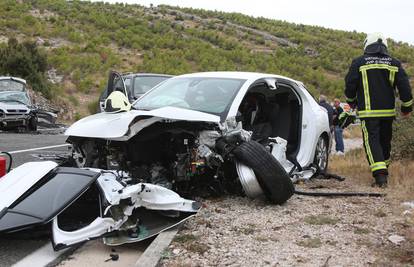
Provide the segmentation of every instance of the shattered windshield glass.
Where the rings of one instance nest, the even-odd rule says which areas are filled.
[[[30,105],[30,101],[26,93],[25,92],[21,92],[5,91],[7,92],[0,91],[0,102],[6,102],[10,104],[19,104]]]
[[[218,78],[194,77],[189,78],[174,78],[166,81],[135,102],[134,107],[137,109],[146,110],[150,110],[169,106],[199,111],[217,115],[221,115],[228,110],[235,96],[245,81],[242,79]]]
[[[0,80],[0,92],[11,91],[15,91],[24,92],[25,90],[25,86],[23,83],[19,82],[10,79],[6,79],[4,80]]]

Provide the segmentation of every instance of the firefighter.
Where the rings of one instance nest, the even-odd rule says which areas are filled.
[[[364,54],[353,60],[348,73],[345,78],[345,95],[350,106],[358,109],[357,113],[361,123],[365,151],[375,181],[374,186],[384,187],[387,185],[388,173],[388,168],[390,161],[390,157],[392,133],[392,124],[396,114],[395,105],[395,90],[397,87],[401,103],[401,114],[403,118],[410,117],[412,110],[413,100],[408,77],[401,64],[398,60],[390,56],[387,50],[387,41],[381,33],[368,34],[364,42]]]

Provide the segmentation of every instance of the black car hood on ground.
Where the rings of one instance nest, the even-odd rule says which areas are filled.
[[[99,173],[75,168],[59,167],[55,167],[45,174],[34,171],[33,174],[41,177],[33,180],[34,184],[27,183],[11,182],[4,181],[1,185],[0,191],[5,194],[15,191],[17,186],[25,189],[21,189],[19,194],[14,194],[15,201],[11,198],[1,206],[0,217],[0,232],[11,232],[39,225],[46,224],[63,211],[73,202],[83,194],[99,176]],[[19,179],[24,179],[28,174],[19,177],[14,174],[6,178]]]

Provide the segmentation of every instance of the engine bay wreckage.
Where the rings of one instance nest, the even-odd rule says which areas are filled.
[[[52,222],[53,249],[58,250],[93,239],[102,238],[107,245],[117,245],[139,241],[155,235],[184,221],[197,213],[201,207],[201,203],[190,199],[229,194],[236,195],[245,195],[252,198],[263,197],[275,204],[283,204],[294,194],[294,179],[307,172],[315,173],[316,169],[299,169],[290,161],[286,159],[286,141],[281,137],[252,140],[252,132],[242,128],[242,123],[234,117],[224,119],[219,116],[199,111],[170,106],[149,110],[132,109],[126,112],[106,112],[87,117],[77,122],[67,129],[68,142],[72,145],[72,157],[61,165],[51,161],[26,163],[13,170],[0,180],[0,193],[3,197],[0,201],[0,232],[8,233]]]

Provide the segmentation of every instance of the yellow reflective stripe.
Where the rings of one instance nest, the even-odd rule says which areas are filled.
[[[386,163],[384,162],[377,162],[375,163],[370,165],[371,169],[372,172],[383,169],[387,169]]]
[[[386,69],[390,71],[398,72],[398,67],[389,65],[387,64],[371,64],[367,65],[364,65],[359,68],[360,71],[364,70],[375,69]]]
[[[394,84],[395,77],[395,73],[398,72],[398,67],[389,65],[387,64],[370,64],[368,65],[364,65],[359,68],[359,69],[363,74],[365,71],[365,74],[367,70],[374,69],[385,69],[389,71],[389,80],[392,87]]]
[[[373,117],[392,117],[396,115],[396,113],[395,109],[388,109],[384,110],[366,110],[358,111],[357,113],[360,118]]]
[[[413,105],[413,99],[411,99],[411,100],[406,102],[402,102],[401,106],[406,107],[411,107],[409,106]]]
[[[369,110],[371,109],[370,100],[369,89],[368,82],[367,71],[365,70],[363,70],[361,71],[362,75],[363,84],[364,96],[365,106],[365,110]]]
[[[388,159],[384,160],[384,161],[388,168],[389,164],[390,166],[391,160],[390,159]]]
[[[364,140],[364,144],[365,148],[368,158],[369,164],[374,164],[374,162],[370,147],[369,145],[368,132],[365,125],[365,121],[362,121],[361,123],[363,135]]]
[[[393,88],[394,85],[395,75],[396,71],[390,70],[389,77],[390,83]]]

